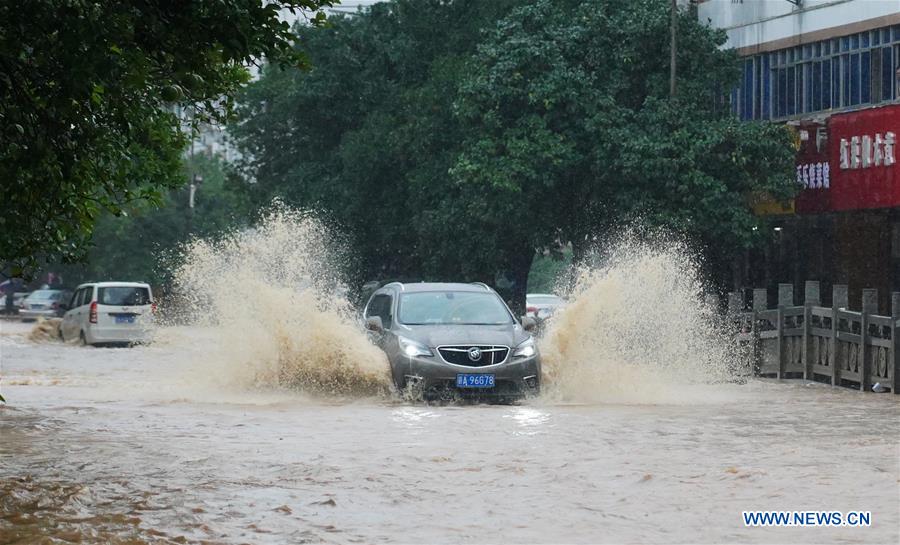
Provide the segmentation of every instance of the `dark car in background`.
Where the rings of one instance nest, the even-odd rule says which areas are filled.
[[[485,284],[441,283],[406,283],[394,282],[381,287],[372,294],[364,310],[365,324],[376,342],[389,357],[394,384],[402,391],[419,392],[427,399],[452,399],[456,397],[492,398],[503,401],[538,394],[540,390],[541,364],[537,348],[529,331],[535,324],[529,317],[520,323],[497,293]]]

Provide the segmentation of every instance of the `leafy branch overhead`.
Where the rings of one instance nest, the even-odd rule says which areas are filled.
[[[184,183],[179,162],[187,140],[180,111],[189,108],[194,121],[223,121],[231,113],[235,92],[249,81],[248,64],[264,59],[281,66],[308,68],[309,60],[280,12],[307,14],[315,26],[325,21],[320,8],[333,3],[326,0],[255,1],[251,0],[138,1],[134,0],[45,0],[0,3],[0,181],[4,190],[0,202],[0,258],[8,274],[35,267],[41,259],[76,259],[83,254],[98,215],[105,209],[121,214],[123,205],[137,201],[159,202],[164,190]]]
[[[735,52],[719,49],[725,38],[685,10],[678,15],[678,98],[669,97],[669,3],[656,0],[475,1],[397,0],[377,4],[366,14],[333,20],[328,29],[301,29],[300,36],[316,67],[308,73],[269,70],[243,94],[236,134],[248,160],[244,166],[257,182],[249,188],[260,205],[276,195],[294,204],[325,211],[353,232],[362,278],[418,278],[488,280],[505,276],[514,286],[507,295],[521,301],[534,250],[554,250],[571,241],[577,255],[631,218],[683,232],[723,260],[757,242],[756,220],[747,203],[747,194],[762,191],[783,199],[793,195],[793,150],[786,130],[775,125],[739,122],[730,112],[721,90],[730,89],[739,74]]]

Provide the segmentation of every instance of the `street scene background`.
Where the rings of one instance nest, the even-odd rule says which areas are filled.
[[[452,0],[210,2],[51,0],[0,5],[0,543],[497,543],[896,543],[900,537],[900,163],[900,9],[895,0],[734,1],[730,0]],[[372,292],[394,282],[481,283],[508,305],[511,327],[530,331],[541,362],[540,395],[507,400],[424,399],[393,383],[389,361],[363,311]],[[742,512],[871,511],[871,526],[751,527]],[[107,343],[84,334],[99,321],[94,284],[127,283],[121,303],[99,313],[124,336]]]

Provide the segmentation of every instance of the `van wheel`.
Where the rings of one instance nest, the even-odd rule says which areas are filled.
[[[86,346],[88,345],[84,331],[80,331],[79,341],[81,346]]]

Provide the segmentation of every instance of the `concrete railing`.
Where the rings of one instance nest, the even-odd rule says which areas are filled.
[[[804,305],[794,306],[793,284],[779,284],[777,308],[768,309],[766,289],[754,289],[751,311],[742,310],[742,299],[738,293],[729,294],[729,313],[738,329],[735,340],[747,349],[751,372],[756,375],[783,378],[828,379],[833,386],[853,386],[865,392],[878,384],[896,394],[900,394],[900,293],[893,291],[891,299],[892,316],[877,315],[877,289],[863,289],[860,312],[848,310],[848,286],[833,285],[832,307],[822,307],[818,281],[807,281],[805,285]]]

